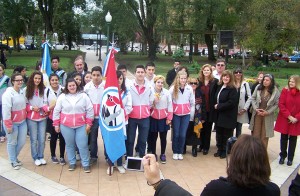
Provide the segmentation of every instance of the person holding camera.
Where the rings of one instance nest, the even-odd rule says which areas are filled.
[[[232,147],[230,161],[227,170],[228,178],[221,177],[208,183],[200,195],[203,196],[225,196],[223,195],[238,196],[242,195],[246,196],[251,195],[276,196],[280,196],[280,189],[276,184],[270,181],[271,170],[267,151],[260,139],[252,136],[242,134]],[[190,193],[175,183],[175,182],[168,179],[160,179],[159,166],[155,159],[155,155],[149,154],[143,158],[144,174],[148,185],[152,186],[155,190],[155,196],[170,195],[174,196],[191,195]]]
[[[292,75],[289,79],[287,87],[283,88],[279,100],[279,113],[276,122],[274,130],[281,133],[280,146],[281,151],[280,156],[279,164],[284,164],[285,157],[288,157],[287,166],[291,166],[293,161],[295,150],[297,142],[297,136],[300,135],[300,122],[299,124],[300,116],[300,77],[297,75]],[[288,147],[288,154],[287,151],[287,145]]]

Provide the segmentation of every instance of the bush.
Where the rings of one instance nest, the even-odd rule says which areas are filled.
[[[174,55],[173,53],[172,57],[174,60],[179,60],[184,57],[184,52],[182,48],[178,48],[180,49],[175,50]]]

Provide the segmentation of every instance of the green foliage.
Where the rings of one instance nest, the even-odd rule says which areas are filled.
[[[199,73],[201,69],[202,66],[196,61],[193,61],[191,65],[189,66],[197,72],[195,73]]]
[[[179,60],[183,58],[184,56],[184,52],[182,48],[178,48],[180,49],[175,50],[172,56],[173,59],[175,60]]]

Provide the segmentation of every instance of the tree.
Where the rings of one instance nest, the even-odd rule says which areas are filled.
[[[6,36],[8,35],[12,36],[14,44],[14,48],[15,48],[19,51],[20,51],[19,42],[19,38],[26,33],[29,22],[30,24],[31,15],[34,11],[34,5],[32,1],[30,0],[21,0],[17,1],[13,0],[7,0],[5,1],[0,1],[0,5],[3,19],[2,22],[2,26]]]
[[[134,12],[140,26],[147,41],[149,49],[148,56],[149,60],[153,61],[157,58],[156,55],[156,43],[154,35],[155,33],[154,29],[157,18],[157,11],[161,2],[158,0],[140,0],[137,2],[134,0],[127,0],[128,5],[131,7]]]
[[[53,23],[54,7],[56,0],[38,0],[38,7],[43,17],[46,32],[45,33],[49,32],[53,32]]]

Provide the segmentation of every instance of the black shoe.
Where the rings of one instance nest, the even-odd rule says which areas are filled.
[[[220,158],[221,159],[227,158],[226,157],[226,153],[221,153]]]
[[[207,155],[208,154],[208,150],[203,150],[203,155]]]
[[[203,149],[200,147],[198,148],[198,152],[202,152]]]
[[[290,160],[288,160],[287,163],[288,166],[291,166],[292,165],[292,161]]]
[[[220,157],[221,153],[219,152],[215,153],[214,152],[214,157]]]
[[[279,165],[280,163],[281,165],[285,163],[284,162],[285,158],[281,157],[279,161]]]
[[[192,151],[192,155],[193,157],[197,157],[197,148],[196,147],[194,148],[193,146]]]

